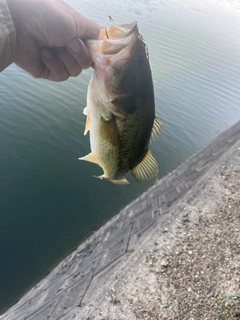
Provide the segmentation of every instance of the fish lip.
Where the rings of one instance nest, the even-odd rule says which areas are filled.
[[[121,29],[126,29],[130,28],[129,29],[126,33],[121,36],[113,37],[109,39],[120,39],[128,36],[137,30],[138,30],[138,26],[137,21],[134,21],[134,22],[127,24],[118,25],[118,28]]]
[[[123,34],[118,36],[101,39],[98,38],[97,40],[92,39],[88,39],[84,41],[87,46],[91,46],[92,43],[101,43],[104,41],[110,40],[121,39],[127,37],[133,33],[138,30],[138,25],[137,21],[134,21],[134,22],[127,24],[118,25],[116,26],[117,28],[122,30],[123,32]],[[102,31],[106,32],[107,35],[108,31],[111,27],[111,26],[109,27],[101,27],[100,30],[100,35]]]
[[[101,28],[100,35],[98,40],[89,39],[85,41],[85,44],[89,50],[93,61],[102,60],[102,56],[111,56],[117,54],[125,48],[136,42],[136,39],[141,37],[138,30],[138,25],[136,21],[128,24],[124,24],[115,26],[111,26],[107,28]],[[110,35],[107,39],[108,29]]]

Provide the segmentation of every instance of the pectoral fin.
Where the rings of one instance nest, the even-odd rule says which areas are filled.
[[[83,157],[79,158],[78,159],[78,160],[82,160],[90,162],[97,164],[98,164],[95,158],[92,153],[89,153],[89,154]]]
[[[87,115],[85,127],[84,134],[85,136],[90,129],[90,119],[89,115]]]
[[[83,114],[87,116],[86,121],[84,133],[85,136],[90,129],[90,118],[89,114],[88,109],[86,106],[83,111]]]
[[[135,179],[138,183],[141,183],[149,181],[153,179],[157,176],[158,172],[158,165],[150,150],[148,150],[146,154],[140,163],[135,167],[131,170],[131,173]]]
[[[156,139],[159,134],[160,134],[161,128],[162,127],[160,121],[159,122],[158,118],[155,117],[154,120],[152,131],[150,139],[150,143],[151,142]]]
[[[100,119],[100,128],[99,132],[101,139],[108,142],[109,143],[113,146],[115,146],[119,145],[120,137],[119,131],[117,126],[116,124],[115,117],[114,117],[111,112],[107,118],[107,115],[106,115]]]

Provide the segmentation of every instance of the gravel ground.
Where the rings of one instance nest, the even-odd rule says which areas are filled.
[[[240,142],[230,149],[190,192],[169,212],[169,217],[166,225],[157,227],[144,241],[128,260],[109,280],[103,288],[93,298],[92,303],[84,307],[75,319],[102,320],[129,320],[133,319],[170,320],[176,319],[187,320],[235,320],[240,319],[240,298],[223,298],[229,294],[240,294]]]

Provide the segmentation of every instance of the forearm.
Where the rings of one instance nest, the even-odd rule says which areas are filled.
[[[7,5],[5,1],[6,0],[0,0],[0,72],[2,71],[8,66],[12,63],[16,55],[17,50],[16,33],[14,25]]]

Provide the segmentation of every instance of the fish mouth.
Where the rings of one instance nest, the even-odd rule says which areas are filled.
[[[132,33],[138,28],[137,23],[136,21],[133,22],[128,24],[124,24],[116,26],[110,26],[106,28],[104,27],[101,28],[100,31],[99,35],[98,40],[115,39],[121,39],[121,38],[129,36]]]
[[[113,55],[119,52],[134,42],[139,34],[138,31],[138,26],[136,21],[128,24],[124,24],[116,26],[102,27],[99,34],[98,40],[87,40],[85,43],[89,50],[102,54],[107,55]]]

